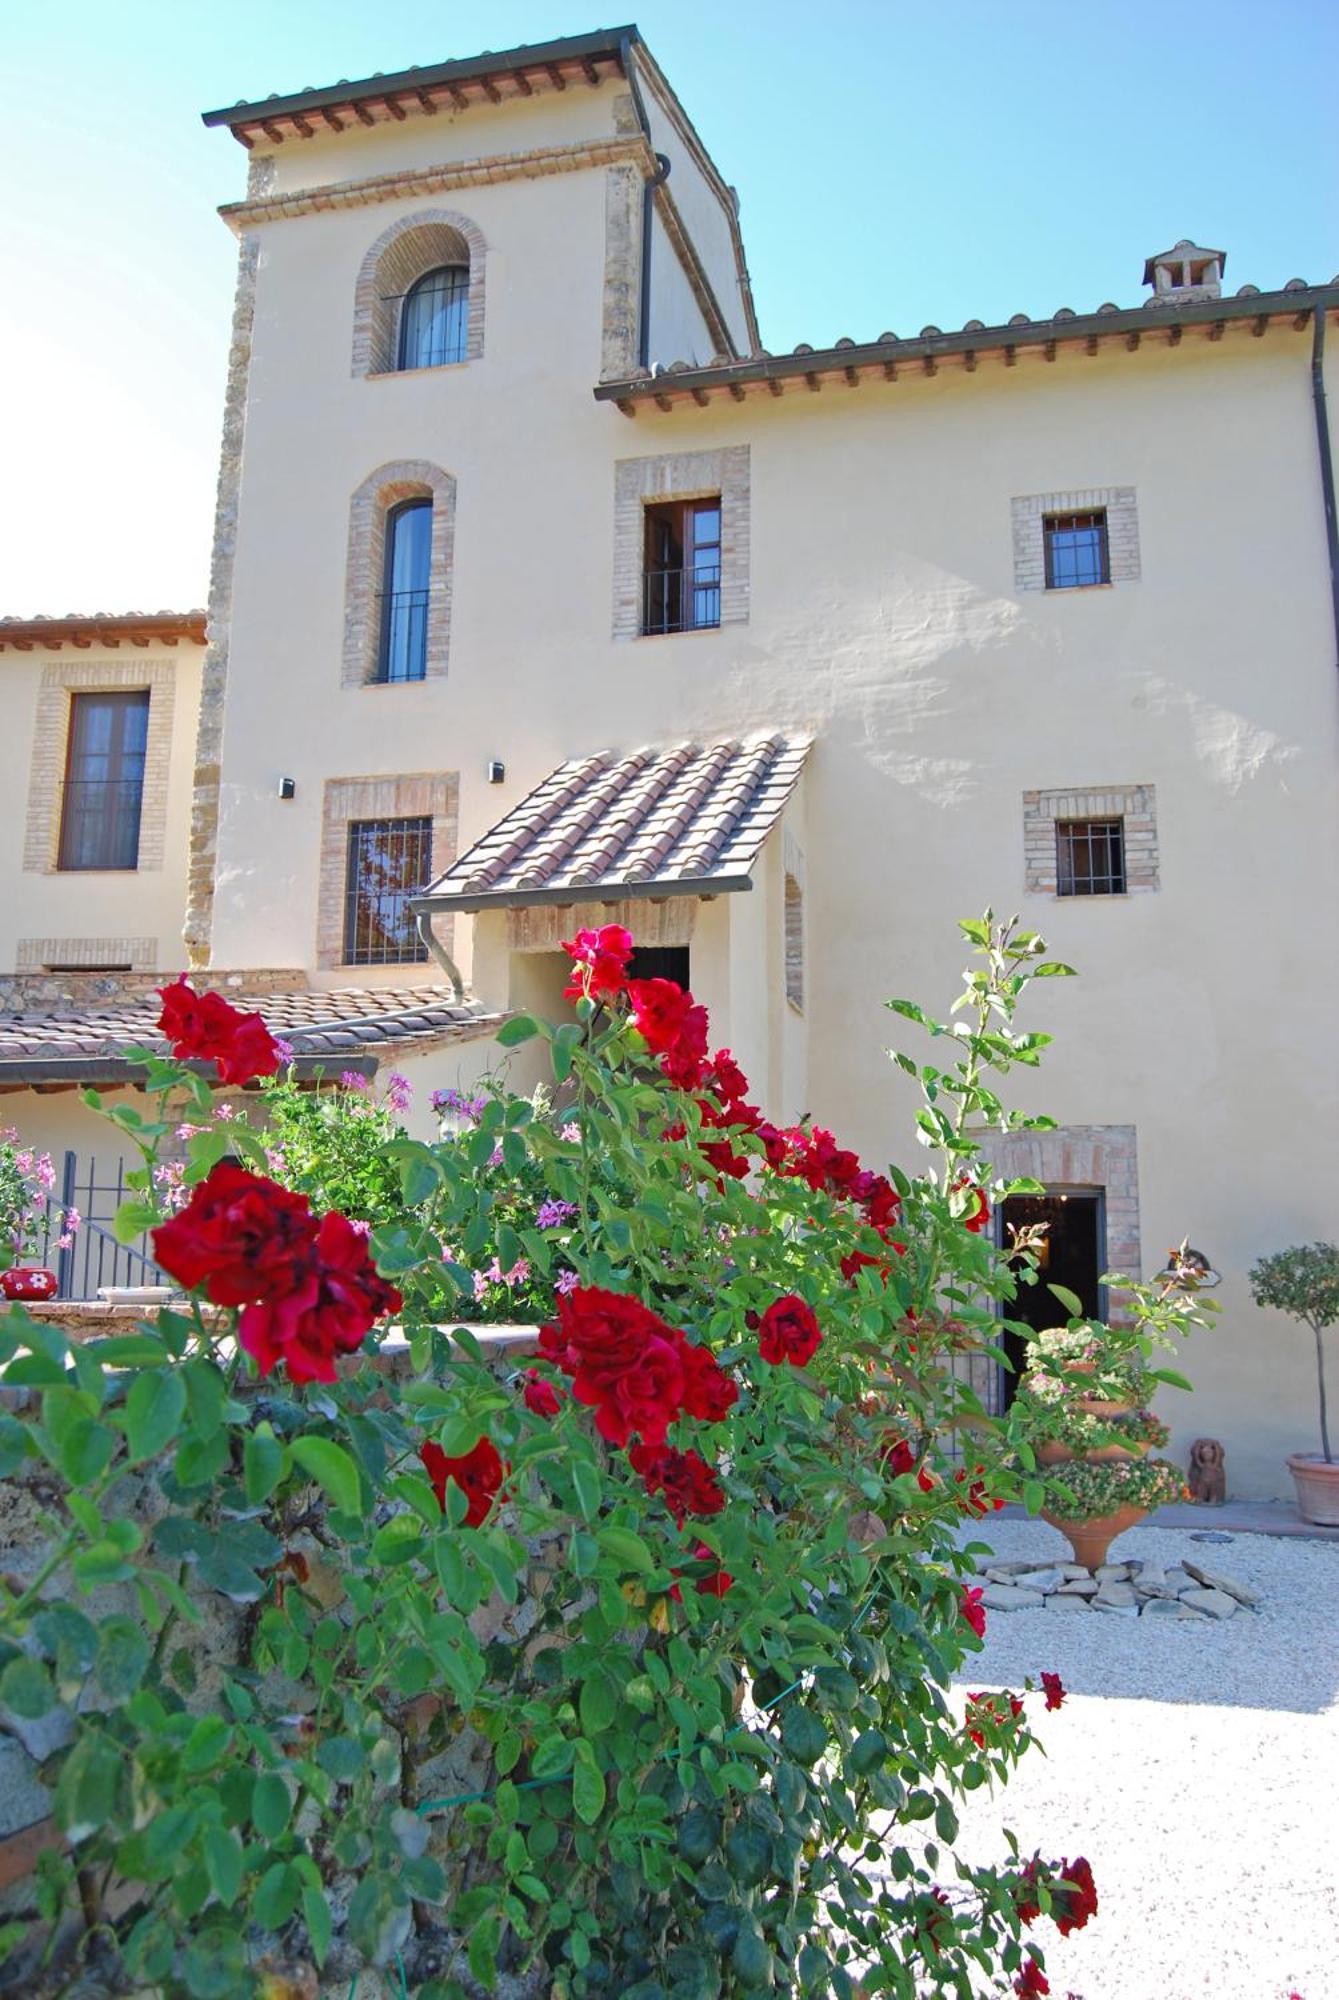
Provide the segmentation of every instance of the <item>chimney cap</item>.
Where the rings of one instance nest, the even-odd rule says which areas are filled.
[[[1165,265],[1206,265],[1217,262],[1219,280],[1225,268],[1226,255],[1224,251],[1197,245],[1186,239],[1181,239],[1171,249],[1148,258],[1144,266],[1143,283],[1150,286],[1156,285],[1157,267]],[[1203,282],[1192,278],[1191,282]]]

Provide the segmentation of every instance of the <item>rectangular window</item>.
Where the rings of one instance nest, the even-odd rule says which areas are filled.
[[[1110,573],[1106,509],[1091,512],[1044,516],[1045,580],[1047,589],[1079,588],[1110,583]]]
[[[1126,894],[1123,818],[1102,820],[1068,820],[1056,822],[1057,860],[1057,893],[1061,896]]]
[[[715,628],[721,623],[721,505],[719,497],[688,502],[659,503],[645,508],[645,545],[642,632],[647,635]]]
[[[66,770],[62,796],[58,867],[62,870],[134,870],[137,866],[150,696],[148,691],[79,693],[72,696]]]
[[[428,955],[408,906],[408,901],[431,877],[432,817],[423,817],[354,821],[349,824],[345,903],[344,962],[350,964],[424,963]]]
[[[377,677],[380,682],[420,681],[426,677],[433,506],[431,500],[414,499],[392,508],[385,523],[386,545]]]
[[[785,988],[787,1001],[799,1014],[804,1012],[804,941],[803,892],[795,875],[787,872],[784,879],[784,918]]]

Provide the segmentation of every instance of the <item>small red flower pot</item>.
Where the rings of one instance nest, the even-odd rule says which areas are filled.
[[[7,1300],[21,1302],[38,1302],[48,1300],[56,1296],[59,1282],[56,1273],[41,1267],[13,1267],[0,1274],[0,1292]]]

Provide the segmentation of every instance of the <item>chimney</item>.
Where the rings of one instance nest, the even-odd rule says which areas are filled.
[[[1153,298],[1146,303],[1179,305],[1217,299],[1221,294],[1225,255],[1224,251],[1200,247],[1183,238],[1172,249],[1149,258],[1145,263],[1143,283],[1153,287]]]

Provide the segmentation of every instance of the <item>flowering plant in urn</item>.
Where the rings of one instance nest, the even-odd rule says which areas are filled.
[[[21,1921],[0,1932],[0,1986],[29,1993],[86,1980],[216,2000],[289,1987],[341,1994],[378,1967],[395,1989],[446,2000],[486,1993],[622,1996],[969,1992],[1045,1992],[1045,1936],[1089,1923],[1099,1900],[1089,1860],[1036,1853],[986,1865],[959,1848],[957,1801],[1010,1770],[1064,1694],[1059,1681],[955,1701],[949,1683],[986,1630],[972,1530],[1023,1485],[1010,1468],[1020,1438],[990,1420],[956,1357],[989,1354],[1015,1278],[987,1231],[995,1201],[974,1134],[1030,1122],[1002,1107],[995,1078],[1044,1044],[1013,1024],[1032,975],[1051,973],[1040,939],[987,919],[963,926],[974,953],[957,1031],[900,1002],[952,1055],[944,1067],[898,1059],[920,1087],[927,1169],[915,1177],[866,1165],[829,1130],[769,1119],[692,995],[667,980],[627,980],[631,938],[613,925],[572,939],[571,1015],[557,1025],[515,1016],[499,1041],[543,1040],[552,1063],[552,1106],[488,1087],[466,1121],[433,1142],[377,1135],[400,1192],[371,1224],[278,1179],[267,1133],[213,1115],[207,1060],[233,1089],[280,1067],[254,1027],[168,989],[176,1060],[143,1054],[149,1105],[108,1109],[145,1157],[121,1230],[153,1229],[156,1258],[190,1296],[131,1334],[80,1346],[16,1309],[0,1321],[4,1381],[29,1392],[30,1409],[0,1415],[0,1472],[29,1492],[46,1540],[22,1575],[0,1579],[0,1702],[50,1743],[43,1769],[64,1844],[46,1854]],[[461,1318],[478,1270],[525,1259],[547,1302],[533,1354],[508,1361]],[[558,1224],[499,1198],[498,1172],[564,1206]],[[186,1169],[167,1201],[154,1169],[184,1121]],[[967,1459],[946,1448],[970,1424]]]

